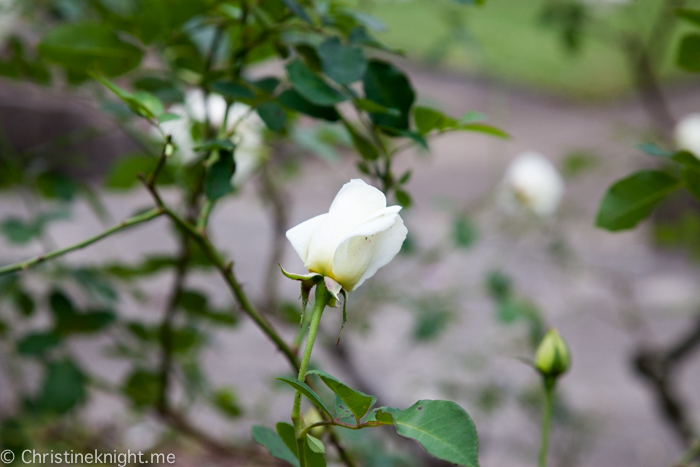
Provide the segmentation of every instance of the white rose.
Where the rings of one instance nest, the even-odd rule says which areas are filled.
[[[0,0],[0,45],[2,45],[9,36],[13,33],[19,18],[19,13],[18,2],[14,0]]]
[[[357,288],[367,279],[373,276],[377,270],[390,262],[399,251],[407,235],[407,230],[399,213],[401,206],[386,206],[386,197],[381,191],[358,179],[353,179],[342,187],[333,201],[327,214],[323,214],[306,221],[287,231],[286,235],[308,270],[333,279],[349,292]]]
[[[542,217],[551,216],[556,210],[564,193],[564,183],[562,177],[553,165],[542,155],[536,152],[529,151],[521,154],[512,161],[506,172],[501,191],[502,198],[507,208],[520,210],[524,209]]]
[[[694,113],[684,117],[676,126],[675,131],[675,137],[677,148],[680,150],[685,150],[693,153],[696,157],[700,158],[700,113]]]
[[[199,89],[194,89],[186,92],[184,105],[174,105],[168,111],[182,118],[161,124],[161,128],[165,133],[170,134],[184,162],[190,162],[196,158],[195,143],[191,133],[192,124],[196,122],[204,123],[208,113],[210,123],[215,129],[219,129],[224,123],[227,105],[225,99],[217,94],[209,94],[205,100],[203,92]],[[265,162],[266,156],[263,134],[265,125],[261,118],[247,105],[240,103],[235,103],[229,107],[227,122],[227,132],[235,128],[235,134],[231,139],[236,145],[235,157],[236,163],[236,171],[232,180],[234,186],[238,186],[246,181]]]

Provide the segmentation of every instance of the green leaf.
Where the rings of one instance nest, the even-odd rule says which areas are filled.
[[[653,143],[642,143],[635,145],[635,149],[636,148],[645,153],[652,156],[659,157],[670,158],[674,155],[673,152],[668,151],[661,148],[657,145]]]
[[[398,109],[386,107],[371,100],[362,98],[358,98],[354,100],[356,104],[360,109],[370,113],[386,114],[391,116],[398,117],[402,114]]]
[[[322,119],[334,122],[340,119],[340,115],[334,107],[328,106],[319,106],[307,100],[299,93],[291,88],[281,93],[278,99],[281,104],[289,109],[315,118]]]
[[[233,152],[235,151],[235,144],[231,140],[227,139],[210,139],[195,147],[194,149],[198,151],[202,150],[212,152],[210,151],[219,150]]]
[[[299,391],[305,396],[319,408],[325,411],[328,415],[332,415],[329,409],[315,391],[309,387],[306,383],[301,382],[294,378],[288,377],[279,377],[277,379],[291,386],[295,389]]]
[[[251,431],[253,440],[267,449],[272,456],[278,459],[285,461],[294,466],[299,467],[299,463],[296,457],[279,435],[272,429],[268,427],[260,426],[257,425],[252,427]]]
[[[87,393],[85,386],[85,377],[78,367],[71,361],[52,362],[48,366],[45,374],[41,392],[37,404],[41,409],[55,413],[62,414],[67,412],[85,400]]]
[[[111,27],[103,23],[83,22],[63,24],[49,31],[42,39],[38,47],[38,51],[43,59],[59,64],[71,72],[84,75],[86,70],[98,72],[111,77],[123,74],[137,67],[142,59],[143,53],[141,49],[120,39]]]
[[[40,235],[42,230],[40,225],[35,222],[26,222],[20,219],[14,218],[6,218],[0,225],[0,231],[10,243],[19,244],[25,244],[29,242]]]
[[[287,7],[291,12],[306,22],[311,24],[312,22],[310,18],[306,12],[296,0],[281,0]]]
[[[128,376],[126,384],[122,390],[124,394],[128,397],[137,408],[152,406],[158,402],[160,395],[161,381],[159,375],[155,373],[141,369],[137,369]]]
[[[432,400],[421,400],[408,409],[402,410],[391,408],[383,409],[393,416],[397,434],[418,441],[430,454],[439,459],[463,466],[478,467],[478,435],[473,422],[467,413],[458,405],[452,401]]]
[[[182,118],[180,115],[178,115],[171,113],[164,113],[160,115],[159,115],[157,120],[159,124],[165,123],[171,121],[178,120]]]
[[[118,86],[109,80],[98,74],[93,73],[92,76],[110,90],[132,110],[136,114],[147,119],[158,118],[163,112],[163,106],[159,99],[154,95],[146,91],[140,90],[133,94]]]
[[[111,189],[124,190],[132,188],[137,185],[139,179],[139,175],[146,175],[152,172],[156,166],[158,161],[155,157],[143,155],[132,155],[118,158],[110,169],[105,182],[105,187]]]
[[[214,392],[213,397],[213,404],[223,413],[232,418],[236,418],[243,414],[235,394],[232,389],[224,388]]]
[[[293,426],[287,423],[283,422],[279,422],[276,426],[276,430],[278,434],[283,441],[292,453],[297,457],[297,452],[296,437],[295,430]]]
[[[218,81],[211,84],[211,89],[228,99],[234,101],[244,99],[253,99],[256,97],[254,92],[249,88],[242,84],[231,81]]]
[[[205,194],[209,200],[216,200],[224,196],[232,191],[231,179],[235,173],[236,165],[232,152],[221,150],[217,161],[209,166],[204,182],[204,190]]]
[[[657,171],[640,171],[624,179],[618,181],[609,188],[600,205],[596,221],[597,226],[611,231],[615,231],[633,228],[638,223],[650,215],[653,210],[666,196],[680,187],[679,180],[663,172]]]
[[[487,124],[477,123],[471,123],[469,124],[463,124],[458,126],[457,129],[464,131],[471,131],[483,133],[487,134],[504,139],[510,138],[510,135],[499,129],[493,126]]]
[[[34,333],[26,336],[17,343],[17,350],[19,354],[30,356],[40,356],[45,354],[49,350],[57,346],[61,340],[60,336],[52,332],[46,332],[42,333]]]
[[[700,72],[700,34],[693,33],[685,35],[682,40],[678,50],[677,63],[680,67],[688,71],[695,72]]]
[[[367,63],[362,48],[356,45],[344,45],[337,36],[326,40],[317,48],[321,63],[323,72],[330,78],[337,83],[347,85],[356,82],[362,78],[367,68]]]
[[[382,113],[371,113],[372,121],[377,125],[406,130],[409,128],[409,114],[415,99],[415,93],[406,75],[390,63],[378,60],[371,60],[369,64],[363,80],[365,94],[368,99],[388,108],[395,108],[400,112],[400,116],[393,116]]]
[[[700,26],[700,10],[695,10],[687,8],[679,8],[675,10],[675,14],[680,18],[684,19],[696,25],[696,26]]]
[[[329,389],[339,396],[358,420],[363,417],[376,401],[375,397],[355,390],[349,387],[332,376],[324,372],[317,370],[312,370],[307,373],[319,376]]]
[[[396,189],[394,193],[397,201],[402,207],[407,208],[411,206],[413,202],[411,197],[409,193],[405,191],[400,189]]]
[[[351,137],[353,144],[364,160],[375,160],[379,158],[379,151],[376,146],[359,133],[349,122],[344,122],[345,126]]]
[[[330,106],[347,100],[347,96],[329,85],[320,77],[313,72],[299,59],[295,59],[286,66],[286,69],[291,83],[300,94],[314,104],[322,106]]]
[[[476,240],[477,236],[476,228],[474,224],[466,214],[460,214],[454,219],[453,228],[453,237],[457,247],[465,249],[470,248]]]
[[[58,199],[64,201],[71,201],[74,197],[77,191],[78,186],[72,178],[62,174],[54,172],[47,172],[37,176],[37,187],[44,197]]]
[[[278,103],[270,101],[258,105],[256,109],[260,117],[271,131],[275,132],[279,132],[284,128],[286,121],[286,115],[283,108]]]
[[[458,123],[456,119],[449,117],[434,109],[426,107],[419,106],[414,109],[414,118],[418,131],[421,135],[425,135],[435,129],[440,130],[444,130],[450,128],[454,128]]]
[[[326,462],[323,454],[319,453],[313,451],[309,443],[308,442],[304,444],[305,448],[305,453],[306,461],[309,467],[326,467]]]
[[[335,420],[340,421],[344,421],[344,419],[348,419],[353,422],[355,421],[354,416],[352,412],[341,398],[336,394],[334,395]]]
[[[696,168],[692,168],[686,167],[682,172],[682,179],[684,184],[686,188],[696,199],[700,200],[700,171]]]
[[[325,454],[325,447],[321,440],[318,439],[307,433],[306,439],[309,446],[312,452],[321,454]]]

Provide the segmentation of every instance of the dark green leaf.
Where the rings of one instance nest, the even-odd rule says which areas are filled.
[[[458,405],[452,401],[432,400],[421,400],[408,409],[404,410],[389,408],[384,409],[393,416],[397,434],[417,441],[434,457],[456,464],[469,467],[478,467],[478,436],[473,422],[467,413]]]
[[[21,289],[16,291],[13,295],[13,300],[15,305],[21,313],[22,315],[27,317],[33,315],[36,307],[34,299],[30,295]]]
[[[318,53],[321,60],[322,70],[326,75],[337,83],[347,85],[360,80],[366,71],[367,63],[362,49],[356,45],[344,45],[337,36],[326,40],[318,48]]]
[[[78,187],[76,183],[72,178],[62,174],[53,172],[47,172],[37,177],[37,187],[44,197],[58,199],[64,201],[71,201],[75,196]]]
[[[124,394],[129,398],[136,407],[140,408],[154,405],[158,402],[160,395],[161,381],[159,375],[142,369],[136,369],[128,378],[125,386],[123,389]]]
[[[85,386],[85,377],[78,367],[72,361],[61,361],[52,363],[48,365],[43,381],[42,388],[37,404],[40,408],[49,412],[61,414],[65,413],[86,399],[87,394]]]
[[[700,10],[695,10],[687,8],[679,8],[675,10],[677,16],[690,22],[697,26],[700,26]]]
[[[235,393],[230,389],[219,389],[214,393],[213,402],[216,407],[222,412],[228,416],[234,418],[239,417],[242,413],[242,411],[236,397]]]
[[[663,172],[657,171],[640,171],[624,179],[618,181],[611,186],[601,202],[596,221],[596,226],[612,231],[622,230],[632,228],[642,220],[649,216],[654,208],[670,193],[680,187],[679,180]]]
[[[688,71],[695,72],[700,72],[700,34],[686,34],[682,40],[678,51],[677,60],[677,64],[682,68]]]
[[[235,173],[236,165],[233,157],[233,153],[228,151],[220,151],[219,157],[216,162],[209,166],[204,182],[204,190],[205,194],[209,200],[216,200],[224,196],[232,191],[231,179]]]
[[[294,111],[302,113],[312,117],[326,120],[334,122],[340,119],[340,115],[334,107],[328,106],[319,106],[312,103],[307,100],[296,91],[291,89],[288,89],[281,93],[278,99],[282,105]]]
[[[289,9],[293,13],[300,18],[309,23],[311,23],[311,20],[307,13],[297,1],[298,0],[281,0]]]
[[[86,70],[99,72],[111,77],[123,74],[138,66],[143,55],[142,51],[137,47],[120,39],[110,27],[105,24],[87,22],[83,23],[69,23],[58,26],[47,33],[42,39],[38,47],[39,54],[46,60],[60,64],[69,71],[84,74]]]
[[[346,128],[350,134],[354,145],[356,149],[365,160],[375,160],[379,158],[379,152],[376,146],[359,133],[349,122],[344,122]]]
[[[700,170],[693,168],[685,168],[682,172],[682,179],[684,184],[686,188],[696,199],[700,200]]]
[[[20,219],[14,218],[6,218],[0,225],[0,231],[10,243],[21,244],[27,243],[40,235],[42,230],[40,225],[35,222],[26,222]]]
[[[401,206],[405,208],[409,208],[412,204],[412,199],[410,195],[405,191],[400,189],[396,189],[394,193],[397,201]]]
[[[287,423],[279,422],[276,426],[276,430],[278,434],[283,441],[296,458],[297,456],[297,452],[296,437],[295,430],[293,426]]]
[[[319,396],[308,385],[293,378],[289,377],[279,377],[277,379],[291,386],[295,389],[299,391],[305,396],[319,408],[325,411],[327,414],[332,416],[331,412]]]
[[[363,393],[359,391],[354,390],[327,373],[317,370],[312,370],[307,373],[319,376],[324,383],[336,394],[342,399],[357,419],[362,418],[376,401],[375,397]],[[331,413],[326,410],[329,414]]]
[[[285,461],[294,466],[299,467],[299,463],[296,457],[276,432],[270,428],[256,425],[252,427],[251,431],[253,440],[267,449],[272,456],[278,459]]]
[[[347,100],[347,96],[329,85],[320,77],[314,73],[299,59],[295,59],[286,66],[287,72],[291,83],[298,92],[305,98],[316,105],[325,106],[333,105]]]
[[[466,214],[460,214],[454,219],[453,230],[453,237],[457,247],[465,249],[470,248],[474,243],[477,237],[477,232],[474,224]]]
[[[38,356],[44,355],[49,350],[57,346],[61,340],[60,336],[50,332],[46,332],[42,333],[36,333],[30,334],[18,342],[17,347],[17,352],[23,355]]]
[[[255,93],[246,86],[242,84],[230,81],[218,81],[211,84],[211,89],[220,94],[226,98],[233,101],[244,99],[255,99]]]
[[[271,131],[278,132],[284,128],[286,121],[286,115],[283,108],[275,102],[270,101],[261,104],[256,107],[256,109],[260,117]]]
[[[415,99],[415,94],[408,78],[402,71],[387,62],[372,59],[369,63],[363,80],[365,93],[367,98],[387,108],[395,108],[402,114],[398,117],[379,113],[372,113],[371,116],[374,123],[378,125],[406,130],[409,128],[409,114]]]

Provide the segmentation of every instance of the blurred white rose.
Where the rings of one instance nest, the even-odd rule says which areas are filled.
[[[211,127],[219,130],[226,120],[226,132],[235,129],[235,134],[231,139],[236,145],[235,155],[236,169],[233,179],[234,186],[244,183],[264,162],[267,157],[263,134],[265,125],[256,112],[246,105],[241,103],[235,103],[229,107],[227,120],[225,119],[227,105],[225,99],[217,94],[209,94],[205,100],[203,93],[199,88],[186,92],[184,105],[177,104],[170,107],[169,112],[180,116],[182,118],[161,124],[161,128],[165,133],[170,134],[184,163],[196,159],[195,142],[192,136],[192,123],[204,123],[208,114]]]
[[[696,157],[700,158],[700,113],[694,113],[686,116],[676,125],[675,134],[676,145],[679,150],[685,150],[693,153]]]
[[[14,27],[17,22],[19,14],[18,1],[16,0],[0,0],[0,45],[4,43],[7,38],[13,33]]]
[[[333,201],[328,212],[306,221],[287,231],[286,236],[310,272],[317,273],[333,279],[349,292],[357,288],[367,279],[373,276],[377,270],[390,262],[399,251],[407,235],[407,230],[399,213],[401,206],[386,207],[386,196],[379,190],[358,179],[354,179],[343,186]]]
[[[539,153],[528,151],[517,156],[508,167],[501,188],[501,198],[505,207],[512,211],[520,211],[525,210],[542,217],[550,216],[556,211],[564,192],[564,183],[562,177],[549,160]]]

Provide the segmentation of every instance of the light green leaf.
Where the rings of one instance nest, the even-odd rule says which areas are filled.
[[[601,203],[596,220],[596,226],[612,231],[617,231],[632,228],[642,220],[649,216],[654,208],[669,194],[681,186],[679,180],[666,173],[658,171],[640,171],[613,184],[605,195]]]
[[[398,117],[402,114],[398,109],[386,107],[371,100],[362,98],[357,98],[359,99],[355,99],[355,103],[360,109],[370,113],[385,114]]]
[[[290,81],[296,90],[305,98],[314,104],[322,106],[330,106],[347,100],[349,98],[328,84],[320,77],[313,72],[299,59],[295,59],[286,66],[287,71]]]
[[[339,396],[358,420],[362,418],[372,406],[376,402],[376,398],[351,388],[346,385],[327,373],[317,370],[312,370],[307,373],[319,376],[326,386]]]
[[[312,452],[321,454],[325,454],[325,447],[321,440],[318,439],[309,434],[307,434],[306,439],[307,437],[307,442]]]
[[[83,22],[73,23],[69,22],[61,25],[48,32],[42,39],[37,49],[44,59],[61,65],[69,71],[83,75],[87,70],[99,72],[111,77],[123,74],[138,66],[143,56],[142,50],[135,46],[120,39],[111,27],[103,23]]]
[[[329,415],[332,416],[331,412],[315,391],[306,384],[295,379],[290,377],[279,377],[277,379],[291,386],[295,389],[299,391],[318,407],[323,410]]]
[[[276,458],[287,462],[295,467],[299,467],[299,463],[296,457],[279,435],[271,428],[257,425],[252,427],[251,433],[254,441],[266,448],[271,455]]]
[[[434,457],[463,466],[478,467],[478,436],[474,423],[466,412],[454,402],[438,400],[422,400],[405,410],[390,408],[383,409],[393,416],[397,434],[417,441]]]

